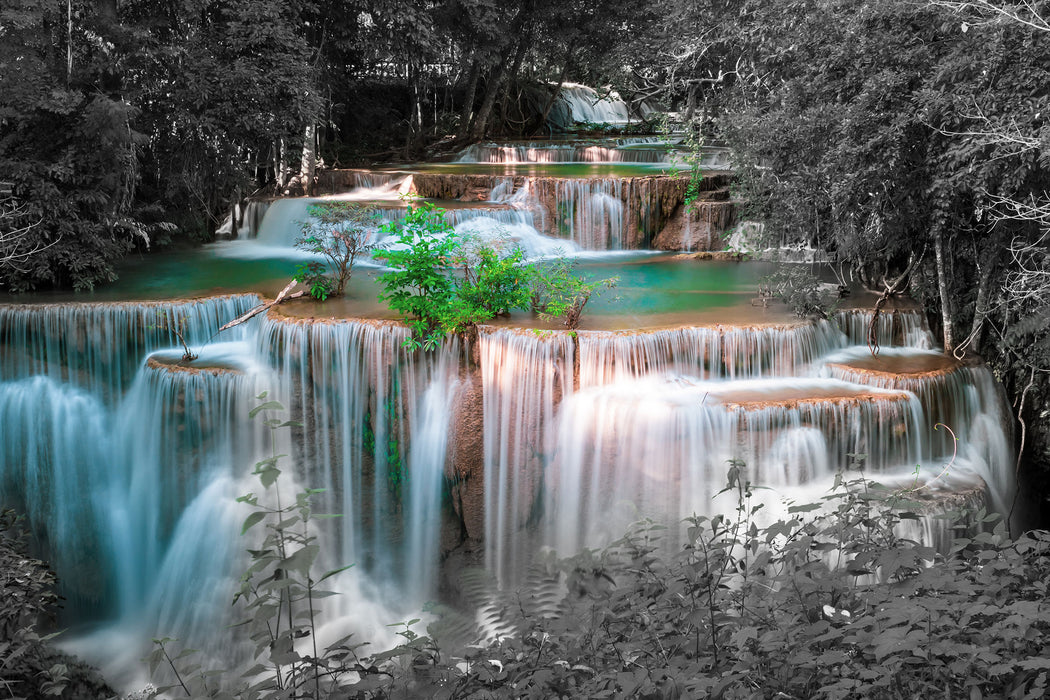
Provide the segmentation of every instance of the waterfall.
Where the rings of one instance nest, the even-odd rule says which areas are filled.
[[[10,380],[42,373],[60,383],[68,382],[110,402],[115,401],[134,376],[141,358],[155,349],[174,346],[178,342],[171,326],[184,322],[184,336],[191,347],[199,348],[217,334],[218,328],[260,303],[256,295],[236,295],[183,302],[127,303],[84,303],[0,306],[0,380]],[[239,338],[246,331],[240,326],[225,332],[224,340]]]
[[[625,228],[622,179],[604,178],[587,180],[567,179],[557,181],[557,197],[558,225],[564,235],[586,250],[619,250],[625,246]]]
[[[521,531],[533,516],[533,507],[542,488],[542,476],[554,426],[555,405],[573,392],[573,340],[567,333],[539,334],[487,329],[479,337],[484,427],[484,504],[486,561],[499,580],[509,582],[529,552]]]
[[[670,163],[674,159],[672,154],[658,137],[652,141],[645,141],[627,148],[619,145],[581,145],[553,142],[530,142],[519,144],[476,144],[469,146],[460,153],[456,163],[497,163],[508,164],[531,163],[612,163],[616,162],[631,163]],[[657,146],[647,148],[643,145]]]
[[[551,123],[569,127],[572,123],[611,124],[622,124],[630,121],[628,106],[614,91],[600,97],[596,90],[587,86],[571,83],[564,83],[548,118]]]
[[[966,366],[938,352],[903,348],[884,348],[877,357],[872,357],[866,347],[841,352],[827,357],[825,373],[833,377],[856,384],[910,392],[916,396],[925,413],[919,428],[929,445],[924,456],[927,467],[937,473],[940,461],[946,461],[957,447],[955,440],[959,440],[959,466],[977,473],[989,487],[994,507],[1004,513],[1012,496],[1012,486],[1003,469],[993,466],[1011,463],[1013,457],[1008,438],[1008,407],[989,369],[984,365]]]
[[[559,411],[558,448],[554,455],[545,509],[546,542],[560,552],[573,552],[584,546],[601,546],[621,535],[630,523],[648,517],[669,527],[671,545],[681,541],[680,520],[694,514],[707,515],[733,510],[715,496],[725,485],[730,461],[739,459],[752,483],[772,488],[819,484],[833,473],[830,465],[845,465],[847,454],[872,454],[868,467],[879,470],[910,463],[922,453],[917,434],[922,410],[914,396],[901,392],[858,393],[845,383],[828,380],[801,380],[697,382],[649,377],[589,388],[572,396]]]
[[[114,449],[107,427],[107,408],[96,398],[80,389],[59,384],[45,375],[0,383],[0,504],[15,508],[26,517],[28,527],[39,549],[45,552],[53,569],[59,572],[58,591],[66,600],[66,608],[71,614],[86,618],[103,617],[115,608],[114,601],[106,599],[105,592],[114,584],[112,572],[97,565],[111,555],[106,546],[105,503],[97,497],[103,485],[104,476],[97,473],[97,467],[112,457]]]
[[[280,395],[285,396],[292,415],[303,421],[303,439],[295,459],[303,466],[302,483],[327,490],[322,502],[330,511],[342,514],[336,547],[341,565],[353,563],[384,581],[413,581],[405,574],[437,561],[437,534],[440,530],[440,516],[435,498],[439,498],[450,412],[448,396],[453,394],[460,353],[455,341],[427,355],[404,349],[409,330],[397,324],[372,322],[316,323],[269,320],[260,337],[260,354],[271,360],[283,381]],[[402,514],[402,502],[409,504]]]
[[[902,346],[924,349],[934,347],[933,339],[919,311],[894,309],[880,313],[876,325],[876,338],[879,345],[887,347]],[[838,311],[835,315],[835,321],[846,335],[851,344],[866,345],[868,341],[868,332],[874,313],[867,309]]]
[[[209,364],[199,368],[178,366],[179,351],[159,352],[150,356],[112,418],[114,434],[118,436],[113,463],[105,472],[106,483],[101,492],[110,526],[120,612],[125,617],[141,617],[152,587],[159,583],[163,563],[179,540],[172,535],[184,511],[217,479],[235,479],[268,453],[265,432],[260,423],[246,418],[258,394],[274,381],[250,361],[250,345],[243,341],[213,345],[205,355]],[[184,575],[199,575],[207,572],[195,571]]]
[[[785,327],[771,326],[748,328],[728,326],[706,327],[686,327],[648,332],[579,332],[580,384],[585,387],[603,385],[648,374],[672,374],[706,378],[753,377],[772,374],[790,375],[799,373],[802,367],[844,344],[842,337],[829,323],[823,321]]]

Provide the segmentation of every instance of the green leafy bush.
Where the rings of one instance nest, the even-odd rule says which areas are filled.
[[[413,334],[407,343],[412,347],[434,348],[449,333],[462,333],[474,326],[517,308],[528,308],[530,267],[524,264],[524,253],[518,247],[504,254],[492,246],[459,236],[445,220],[443,210],[426,203],[411,207],[404,221],[388,224],[384,230],[397,236],[398,246],[383,251],[381,255],[394,270],[379,277],[383,289],[379,298],[407,317]]]
[[[572,331],[578,328],[584,308],[593,296],[600,293],[600,290],[614,287],[618,281],[616,277],[599,280],[586,280],[576,272],[577,261],[559,260],[535,266],[532,271],[530,306],[533,311],[548,319],[560,319],[565,327]]]
[[[301,233],[295,244],[297,248],[322,256],[329,262],[330,274],[326,274],[325,266],[313,261],[298,267],[295,279],[306,284],[314,298],[324,300],[329,296],[339,296],[343,294],[352,274],[352,268],[359,256],[376,248],[371,232],[374,222],[374,209],[345,201],[312,205],[308,209],[311,218],[301,223]]]

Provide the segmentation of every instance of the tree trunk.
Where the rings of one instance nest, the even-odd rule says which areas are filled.
[[[315,125],[311,123],[305,128],[303,148],[300,171],[300,181],[305,196],[311,196],[313,192],[316,169],[316,138]]]
[[[470,130],[469,139],[473,141],[481,140],[484,136],[487,128],[487,122],[495,104],[496,99],[500,93],[506,69],[506,64],[501,62],[490,77],[485,96],[476,114]]]
[[[470,132],[471,122],[471,118],[481,70],[480,62],[475,58],[472,62],[466,96],[462,107],[460,113],[459,125],[457,135],[457,140],[464,141]]]
[[[973,324],[968,339],[969,346],[975,352],[979,352],[984,325],[988,315],[992,273],[995,269],[994,260],[986,260],[980,272],[979,282],[975,305]]]
[[[486,94],[481,106],[478,111],[470,131],[470,140],[481,140],[484,136],[489,118],[491,114],[497,98],[501,93],[507,70],[507,62],[501,62],[490,77],[486,89]],[[532,11],[532,2],[526,2],[519,11],[511,28],[509,36],[519,36],[516,53],[515,64],[520,65],[524,52],[527,47],[527,32],[524,32],[526,22]]]
[[[569,45],[560,75],[558,84],[545,104],[541,115],[539,125],[537,131],[543,129],[546,124],[547,120],[567,77],[573,63],[573,54],[575,46],[574,40]]]
[[[943,332],[944,349],[946,353],[951,354],[955,346],[953,329],[951,301],[949,296],[948,277],[944,252],[943,230],[938,225],[934,232],[934,239],[935,259],[938,281],[938,290],[940,298]]]

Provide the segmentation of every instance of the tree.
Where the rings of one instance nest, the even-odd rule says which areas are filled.
[[[349,202],[335,202],[308,206],[309,219],[301,223],[301,234],[294,245],[299,248],[327,258],[332,276],[327,276],[309,265],[296,279],[310,283],[312,296],[323,300],[326,296],[341,296],[351,277],[353,266],[359,256],[375,249],[375,213],[372,208]]]

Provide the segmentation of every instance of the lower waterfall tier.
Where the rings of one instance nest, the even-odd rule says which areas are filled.
[[[6,359],[0,381],[0,501],[25,511],[39,547],[58,570],[70,625],[103,625],[123,639],[171,635],[219,655],[227,641],[201,637],[224,615],[251,537],[237,539],[246,512],[235,496],[265,492],[251,473],[258,462],[279,454],[283,498],[302,488],[320,488],[315,509],[342,515],[324,524],[320,559],[326,569],[356,564],[329,610],[332,618],[374,610],[368,634],[435,597],[453,597],[441,562],[474,558],[508,587],[542,546],[564,553],[605,543],[643,516],[677,529],[682,517],[732,511],[731,494],[720,494],[733,467],[755,486],[769,518],[785,512],[785,502],[819,502],[839,472],[860,467],[869,478],[921,489],[930,516],[956,503],[986,500],[999,509],[1009,500],[1011,463],[1000,398],[987,368],[960,364],[923,348],[919,315],[899,312],[876,359],[855,337],[863,311],[843,321],[689,326],[650,331],[541,331],[483,326],[474,340],[453,339],[431,352],[408,351],[406,327],[390,321],[295,318],[284,313],[260,317],[239,328],[235,342],[205,345],[214,328],[255,301],[246,297],[163,308],[192,316],[201,359],[186,362],[174,339],[150,326],[155,309],[62,306],[0,308],[0,341],[25,347],[18,360]],[[923,515],[915,534],[943,544],[947,537],[939,520]],[[252,420],[248,413],[262,401],[279,401],[287,410],[271,409]],[[262,419],[297,421],[271,435]],[[50,327],[76,329],[69,337],[51,337]],[[933,428],[938,422],[951,428],[959,443]],[[211,594],[193,596],[205,581]],[[97,379],[90,366],[109,368]]]

